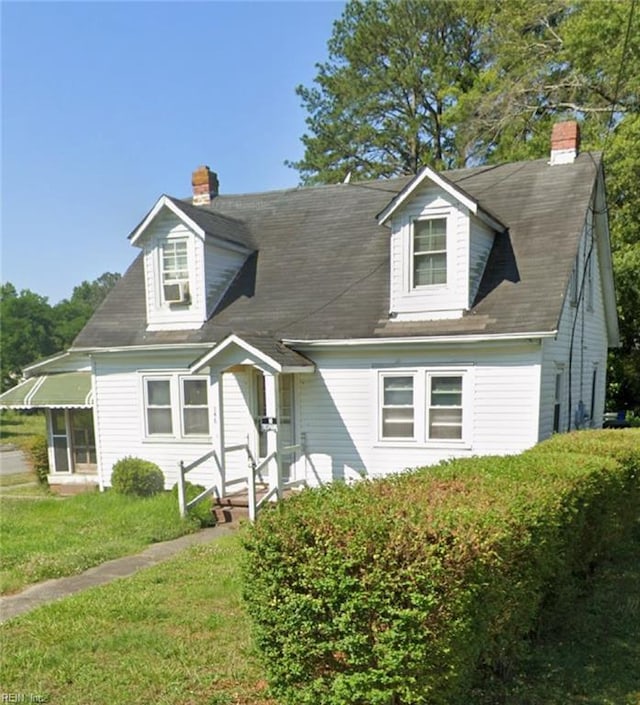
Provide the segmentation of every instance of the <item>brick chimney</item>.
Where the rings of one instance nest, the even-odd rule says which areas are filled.
[[[195,205],[208,205],[214,197],[218,195],[219,184],[217,174],[211,171],[208,166],[200,166],[192,173],[192,192],[193,196],[192,203]]]
[[[551,147],[550,164],[555,165],[573,163],[579,151],[580,143],[580,130],[577,121],[567,121],[554,124],[553,126],[551,140]]]

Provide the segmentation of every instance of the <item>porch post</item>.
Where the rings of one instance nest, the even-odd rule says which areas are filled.
[[[270,429],[266,431],[267,455],[270,459],[267,466],[270,489],[276,488],[276,499],[280,499],[282,495],[281,482],[281,459],[278,450],[278,433],[276,425],[276,429]],[[265,409],[267,417],[275,418],[277,424],[278,420],[278,391],[277,378],[276,374],[264,372],[265,384]]]
[[[219,370],[211,369],[211,382],[213,405],[213,444],[214,458],[219,472],[220,480],[219,494],[221,497],[225,496],[226,473],[225,469],[224,412],[223,371]]]

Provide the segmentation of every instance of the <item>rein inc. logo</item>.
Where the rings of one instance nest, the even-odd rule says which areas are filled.
[[[22,704],[39,703],[47,703],[49,698],[45,695],[29,693],[2,693],[0,697],[0,703],[18,703]]]

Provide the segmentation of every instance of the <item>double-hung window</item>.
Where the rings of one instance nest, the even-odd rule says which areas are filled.
[[[412,235],[413,253],[412,284],[413,288],[421,286],[447,284],[447,263],[446,240],[447,220],[444,216],[437,218],[419,219],[413,221],[413,231]]]
[[[182,388],[182,413],[183,433],[185,436],[192,435],[209,435],[208,386],[207,378],[181,378]]]
[[[413,439],[415,422],[414,401],[414,376],[404,374],[386,374],[381,376],[381,395],[382,399],[381,412],[381,439]]]
[[[173,432],[172,409],[171,402],[171,382],[169,378],[147,378],[145,381],[145,401],[146,431],[148,436],[161,435],[171,435]]]
[[[167,240],[162,247],[162,272],[163,298],[166,303],[187,303],[189,294],[189,278],[187,241],[182,239]]]
[[[455,440],[463,438],[463,377],[459,375],[440,375],[434,374],[429,376],[428,385],[428,439],[440,439]]]
[[[187,438],[195,436],[208,436],[210,432],[208,397],[208,377],[170,375],[144,376],[143,384],[146,436],[150,438],[158,437]]]

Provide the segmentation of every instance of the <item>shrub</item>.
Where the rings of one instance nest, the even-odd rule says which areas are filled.
[[[596,549],[604,551],[604,544],[593,543],[600,527],[615,527],[617,507],[634,495],[638,512],[637,474],[629,470],[632,454],[585,452],[589,446],[563,448],[555,446],[513,457],[489,457],[458,460],[377,481],[308,490],[263,513],[246,537],[245,598],[274,694],[285,703],[331,705],[423,704],[446,705],[462,700],[481,666],[501,670],[516,658],[528,635],[535,629],[548,601],[568,587]],[[604,448],[614,437],[593,441]]]
[[[26,452],[33,469],[35,472],[39,483],[46,486],[48,482],[49,465],[47,441],[46,436],[42,434],[38,434],[29,438],[25,445]]]
[[[116,462],[112,468],[111,484],[114,491],[124,495],[134,495],[142,497],[148,497],[164,490],[164,476],[160,468],[155,463],[138,458],[128,456]]]
[[[212,510],[212,506],[210,498],[206,498],[187,511],[188,515],[196,519],[202,527],[212,526],[216,524],[216,520]],[[194,499],[205,490],[204,486],[185,481],[185,501],[188,502]],[[172,489],[172,494],[176,499],[176,505],[177,507],[178,487],[177,482]]]

